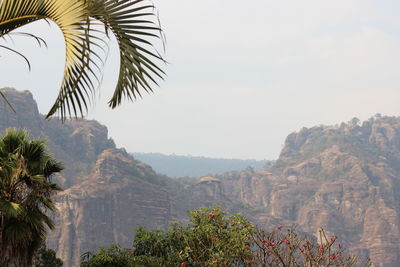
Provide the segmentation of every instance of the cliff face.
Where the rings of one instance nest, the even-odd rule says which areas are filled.
[[[65,169],[62,174],[55,179],[63,188],[67,188],[81,181],[84,175],[89,173],[98,156],[104,149],[115,148],[114,142],[108,138],[107,128],[96,121],[84,120],[86,121],[73,120],[62,123],[57,119],[45,120],[43,115],[39,114],[37,105],[33,98],[32,94],[28,91],[19,92],[11,88],[1,89],[16,111],[15,114],[0,98],[0,134],[3,134],[6,129],[12,127],[20,128],[28,130],[32,138],[39,138],[46,139],[49,150],[54,155],[56,159],[64,163]]]
[[[170,203],[166,187],[166,178],[156,174],[150,166],[135,160],[123,150],[115,148],[114,142],[108,138],[107,128],[95,121],[81,120],[73,120],[62,123],[58,119],[46,120],[39,113],[35,102],[31,94],[27,91],[21,92],[9,88],[2,90],[17,112],[13,113],[0,98],[0,134],[8,127],[26,128],[30,133],[31,137],[47,139],[47,146],[56,159],[64,163],[66,169],[54,179],[65,189],[54,198],[59,211],[53,215],[56,227],[54,231],[49,232],[47,239],[48,246],[56,250],[58,256],[62,258],[66,266],[79,266],[80,255],[87,251],[96,251],[99,246],[109,246],[114,243],[118,243],[126,247],[130,247],[133,237],[134,231],[137,226],[146,226],[151,228],[166,227],[170,220]]]
[[[13,112],[8,105],[6,105],[2,97],[0,100],[0,114],[1,118],[0,123],[0,132],[3,133],[5,129],[10,127],[23,128],[29,129],[30,135],[36,137],[42,135],[43,122],[39,113],[38,108],[36,103],[33,99],[32,94],[28,91],[19,92],[14,89],[8,88],[3,88],[2,91],[9,101],[12,103],[13,107],[16,111],[16,113]]]
[[[333,127],[324,126],[301,130],[288,136],[279,159],[273,167],[268,170],[256,171],[250,170],[218,176],[222,195],[218,199],[229,199],[223,203],[229,209],[234,210],[239,205],[231,203],[241,201],[243,213],[263,227],[270,228],[278,224],[297,225],[300,231],[315,233],[318,227],[322,227],[330,233],[338,236],[349,250],[362,256],[370,257],[375,266],[400,266],[400,197],[400,118],[387,117],[371,119],[363,124],[351,123]],[[191,187],[196,187],[200,191],[204,190],[194,183]]]
[[[0,132],[9,127],[27,128],[33,137],[47,138],[49,148],[57,159],[65,163],[67,169],[55,179],[66,189],[55,197],[59,210],[54,216],[57,228],[48,235],[48,243],[63,259],[67,266],[77,266],[80,254],[89,250],[94,251],[100,246],[108,246],[116,242],[129,248],[135,227],[141,225],[153,228],[158,226],[165,227],[172,220],[186,221],[186,210],[219,203],[225,209],[233,213],[240,212],[256,223],[268,229],[280,225],[297,225],[300,231],[315,233],[320,226],[330,233],[338,236],[342,243],[353,252],[370,257],[376,267],[400,266],[400,150],[400,118],[377,116],[361,124],[356,120],[336,126],[323,126],[303,129],[288,136],[279,158],[271,168],[258,171],[249,168],[243,171],[233,171],[212,177],[168,179],[155,173],[150,166],[135,160],[123,150],[115,148],[113,141],[108,138],[107,128],[94,121],[68,121],[63,124],[56,120],[45,121],[39,113],[31,93],[5,89],[6,94],[17,110],[15,115],[0,99]]]
[[[79,266],[79,258],[82,253],[88,251],[96,251],[99,246],[108,246],[113,243],[117,243],[125,247],[130,247],[133,239],[134,229],[139,226],[146,226],[151,228],[166,227],[170,219],[170,211],[168,194],[163,185],[158,184],[157,180],[151,179],[157,175],[146,165],[132,159],[125,151],[115,150],[105,150],[99,157],[91,174],[85,178],[83,182],[69,188],[58,195],[56,199],[58,211],[55,215],[56,230],[51,232],[48,238],[48,244],[57,250],[59,256],[63,258],[66,266]]]

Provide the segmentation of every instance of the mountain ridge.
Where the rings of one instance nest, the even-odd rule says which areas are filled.
[[[50,233],[47,240],[49,247],[54,248],[68,266],[78,266],[80,254],[99,247],[119,243],[124,246],[130,246],[135,226],[166,227],[172,221],[187,222],[186,210],[219,203],[223,208],[232,213],[240,212],[259,225],[267,229],[282,225],[297,225],[300,231],[313,234],[322,226],[329,234],[336,235],[351,252],[371,258],[375,267],[394,267],[400,265],[400,161],[400,117],[376,116],[362,123],[355,120],[335,126],[318,126],[302,129],[288,136],[278,159],[273,165],[265,169],[257,170],[250,168],[240,171],[231,171],[206,177],[188,178],[171,178],[157,174],[150,166],[135,159],[124,150],[116,148],[112,139],[108,137],[107,128],[95,121],[68,121],[63,124],[55,120],[47,121],[38,112],[31,93],[8,89],[4,91],[9,99],[18,109],[16,115],[0,102],[0,130],[10,127],[27,128],[33,137],[47,138],[50,149],[57,159],[66,163],[66,171],[59,177],[54,178],[66,189],[55,197],[59,212],[54,214],[56,229]]]
[[[227,171],[235,170],[238,171],[243,170],[249,167],[253,168],[257,170],[271,165],[275,161],[267,160],[244,159],[222,158],[215,158],[202,156],[180,155],[176,155],[174,154],[168,155],[160,153],[151,153],[133,152],[132,155],[137,159],[150,165],[159,173],[172,177],[182,177],[186,176],[191,177],[197,177],[220,173]]]

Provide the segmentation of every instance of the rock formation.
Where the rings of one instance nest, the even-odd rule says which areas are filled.
[[[389,267],[400,266],[400,158],[400,118],[376,116],[361,124],[355,120],[335,126],[321,126],[303,129],[288,136],[279,158],[273,166],[267,169],[256,171],[250,168],[243,171],[234,171],[210,177],[190,178],[170,178],[156,174],[151,167],[132,158],[122,149],[117,149],[107,134],[107,128],[94,121],[74,120],[62,124],[56,119],[46,121],[39,113],[31,93],[5,89],[6,94],[17,110],[16,115],[0,100],[0,132],[9,127],[27,128],[33,137],[47,138],[49,147],[57,159],[65,163],[67,169],[56,180],[66,189],[55,197],[60,212],[54,214],[56,229],[49,233],[48,243],[63,259],[67,266],[78,266],[80,253],[116,243],[130,247],[135,226],[164,227],[173,220],[186,222],[186,210],[219,203],[225,209],[233,213],[240,212],[259,225],[268,229],[280,224],[297,226],[301,232],[315,233],[319,227],[338,237],[343,245],[353,252],[370,258],[376,267]]]
[[[323,126],[308,129],[304,128],[297,133],[289,135],[279,158],[275,165],[270,169],[256,172],[248,171],[241,172],[228,179],[220,177],[221,186],[226,198],[234,200],[240,199],[243,204],[252,208],[246,210],[254,221],[266,228],[274,227],[278,224],[295,225],[302,231],[314,234],[320,226],[330,233],[339,237],[349,250],[361,256],[370,257],[375,266],[400,266],[400,260],[400,193],[400,118],[390,117],[371,118],[361,125],[351,123],[333,127]],[[232,179],[239,190],[227,190],[224,188],[232,188]]]
[[[30,91],[19,92],[10,88],[1,89],[16,110],[16,114],[0,99],[0,132],[3,133],[6,128],[15,127],[27,129],[32,137],[46,139],[50,152],[54,154],[55,158],[65,164],[65,171],[54,179],[65,189],[54,198],[59,211],[54,214],[56,229],[48,234],[47,242],[49,247],[55,249],[64,262],[64,266],[79,266],[80,255],[87,251],[95,251],[100,246],[107,246],[117,243],[127,247],[131,245],[134,231],[137,226],[146,226],[151,228],[166,227],[170,220],[170,203],[166,189],[166,177],[157,175],[150,166],[135,160],[122,149],[116,149],[113,140],[108,138],[107,128],[95,121],[83,120],[70,120],[63,123],[56,119],[46,120],[39,113]]]
[[[56,199],[58,211],[55,215],[56,230],[51,232],[48,238],[48,245],[58,251],[59,257],[63,258],[66,266],[79,266],[80,255],[87,251],[95,251],[101,246],[108,246],[113,243],[126,247],[131,246],[135,228],[139,226],[146,226],[151,228],[166,227],[170,219],[170,209],[168,195],[161,181],[157,180],[156,174],[145,164],[135,161],[124,150],[110,149],[103,152],[98,159],[92,173],[84,179],[84,181],[67,189],[59,194]]]

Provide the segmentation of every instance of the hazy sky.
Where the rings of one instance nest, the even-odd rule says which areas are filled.
[[[134,103],[126,102],[115,110],[107,109],[106,102],[116,83],[119,59],[116,47],[112,44],[101,93],[87,116],[106,125],[117,145],[133,152],[158,152],[232,158],[276,159],[286,136],[304,126],[309,127],[320,124],[335,124],[356,117],[366,119],[377,113],[396,116],[400,114],[400,0],[284,0],[280,1],[258,0],[248,1],[226,0],[172,0],[166,1],[156,0],[155,4],[158,8],[162,25],[167,37],[166,59],[171,63],[165,67],[168,77],[153,94],[148,94]],[[39,48],[33,40],[14,36],[15,47],[26,54],[31,61],[33,70],[29,73],[23,60],[2,50],[0,60],[0,87],[11,86],[21,90],[32,90],[42,113],[47,112],[57,93],[62,74],[64,57],[63,42],[60,32],[54,25],[50,27],[45,23],[36,23],[23,29],[44,37],[50,48]]]

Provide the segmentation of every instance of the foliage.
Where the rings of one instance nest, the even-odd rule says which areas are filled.
[[[34,264],[32,264],[36,267],[59,267],[63,266],[63,261],[60,259],[56,257],[56,253],[54,250],[46,248],[46,246],[42,245],[35,255],[34,260]]]
[[[109,249],[102,248],[99,253],[92,255],[86,253],[81,266],[91,267],[116,266],[177,266],[181,267],[194,266],[310,266],[316,267],[321,266],[370,266],[369,261],[362,263],[354,256],[347,255],[344,249],[335,236],[328,237],[322,229],[319,233],[319,243],[315,238],[298,235],[294,229],[280,226],[274,231],[270,232],[260,229],[249,223],[246,218],[238,215],[229,216],[218,207],[211,207],[198,210],[190,211],[190,223],[186,226],[174,223],[168,231],[156,230],[149,231],[142,227],[137,230],[132,249],[122,249],[118,246],[114,246]]]
[[[96,255],[92,255],[91,253],[86,253],[82,255],[82,262],[81,266],[99,267],[103,266],[118,267],[134,266],[132,261],[133,255],[131,251],[132,250],[122,249],[120,246],[114,245],[107,249],[102,247]]]
[[[32,259],[34,253],[40,246],[45,238],[47,228],[53,229],[53,222],[48,216],[47,211],[54,211],[55,207],[51,197],[54,193],[60,189],[56,184],[52,183],[51,178],[53,174],[61,171],[62,167],[60,163],[54,160],[50,154],[46,151],[44,141],[40,140],[30,140],[26,131],[12,129],[8,129],[5,134],[0,140],[0,251],[0,266],[7,266],[6,262],[15,259],[25,259],[29,264]]]
[[[253,262],[251,266],[311,266],[315,267],[324,266],[340,266],[344,267],[357,266],[371,266],[369,260],[361,261],[355,256],[346,254],[343,245],[337,241],[337,236],[327,236],[323,229],[319,229],[317,240],[309,236],[299,236],[297,232],[292,228],[285,228],[279,225],[277,231],[267,232],[261,229],[257,229],[253,236],[253,244],[255,253]]]
[[[0,5],[0,37],[11,34],[13,30],[30,23],[43,19],[47,21],[53,21],[60,29],[64,37],[66,48],[66,61],[64,75],[59,93],[55,103],[47,115],[47,118],[59,110],[61,117],[82,114],[87,109],[88,101],[92,99],[100,81],[104,56],[99,52],[106,51],[107,44],[105,36],[114,35],[118,43],[120,55],[120,67],[118,81],[113,95],[108,105],[113,108],[121,103],[122,98],[132,99],[141,94],[138,90],[152,91],[150,83],[157,83],[156,78],[163,78],[164,72],[154,62],[164,62],[150,41],[154,38],[164,40],[153,5],[144,0],[44,0],[1,0]],[[0,44],[0,48],[15,52],[26,60],[30,69],[30,63],[25,56],[9,47]],[[43,39],[28,33],[19,33],[26,36],[35,38],[39,44],[45,43]],[[0,96],[5,97],[0,91]]]
[[[161,258],[163,263],[167,265],[179,262],[184,262],[188,264],[202,266],[210,264],[216,261],[226,265],[232,266],[240,262],[244,262],[251,257],[251,252],[246,248],[249,244],[253,226],[244,218],[236,215],[227,217],[226,213],[215,207],[191,211],[190,212],[191,221],[187,227],[176,224],[172,225],[169,231],[165,234],[159,230],[155,231],[147,231],[142,228],[137,231],[133,246],[135,250],[135,255],[149,255]]]

